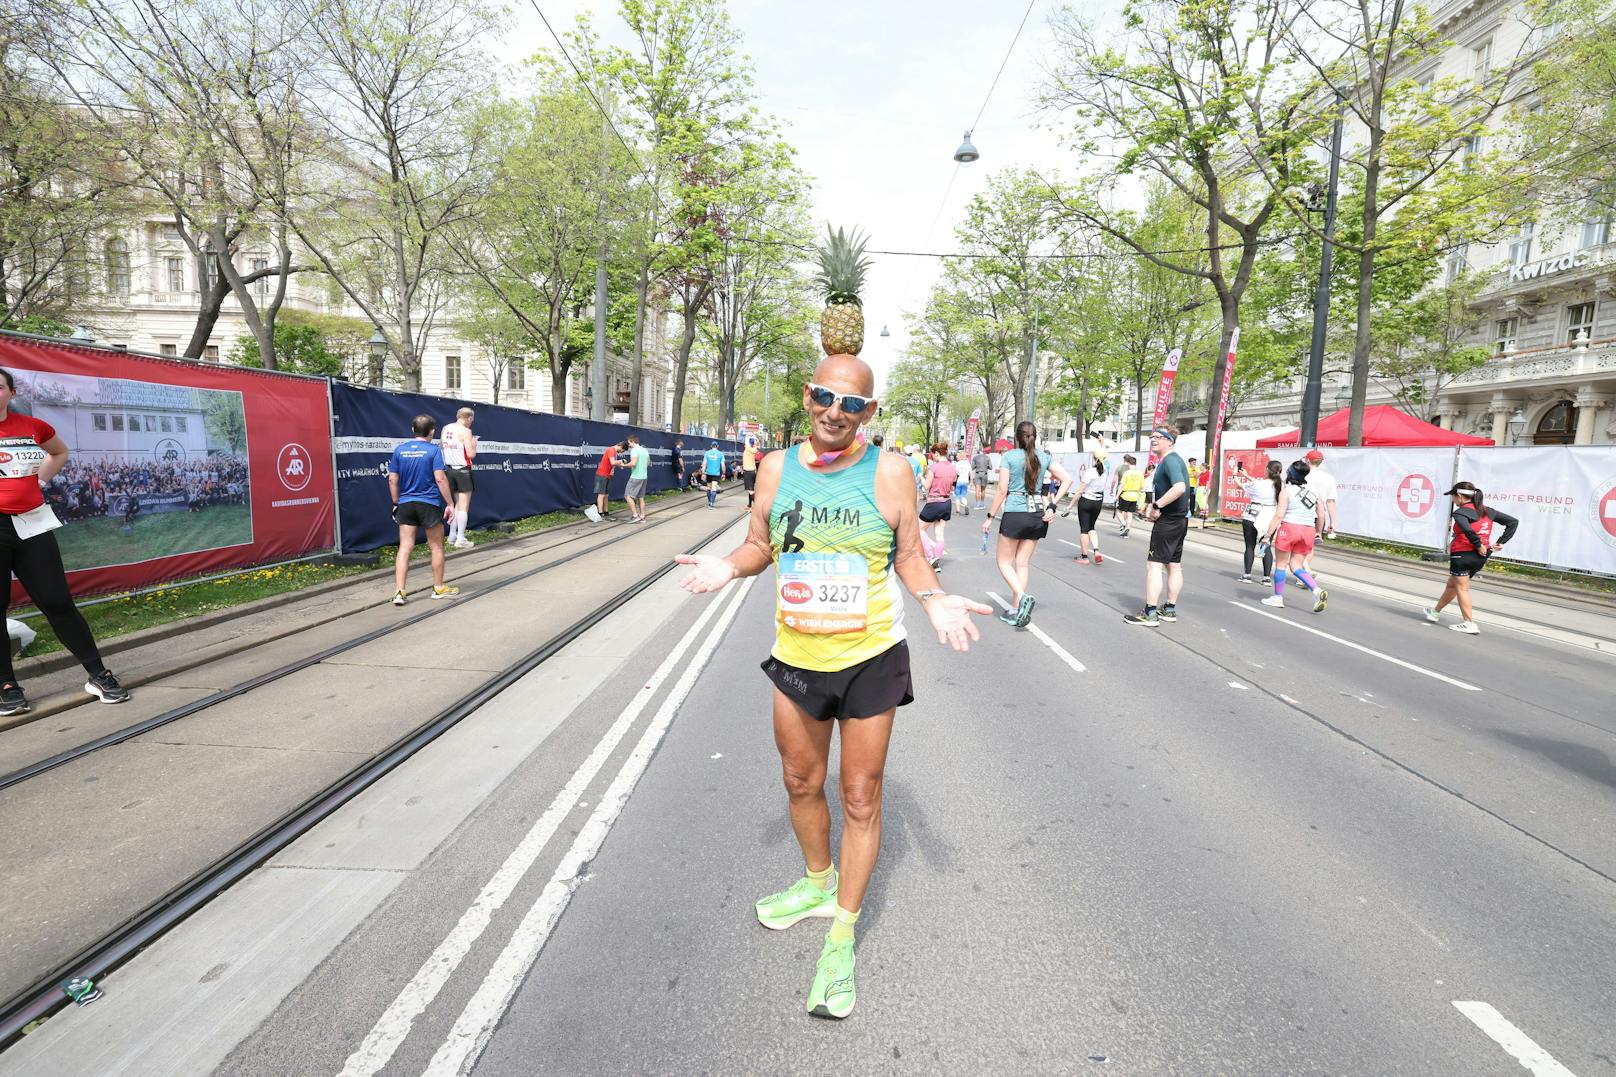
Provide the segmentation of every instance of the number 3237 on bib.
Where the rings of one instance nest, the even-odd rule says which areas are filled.
[[[868,566],[865,558],[857,555],[822,553],[788,553],[780,555],[777,570],[779,622],[786,627],[807,634],[834,634],[863,631],[866,626],[868,590]]]

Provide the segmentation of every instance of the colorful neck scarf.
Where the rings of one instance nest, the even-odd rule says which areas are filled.
[[[855,441],[855,444],[845,449],[819,454],[817,458],[809,461],[807,466],[814,468],[822,468],[828,466],[842,457],[862,450],[863,444]],[[810,441],[810,451],[812,446]]]

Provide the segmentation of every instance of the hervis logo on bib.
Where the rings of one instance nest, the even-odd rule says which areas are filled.
[[[813,590],[809,584],[798,581],[789,581],[781,586],[780,592],[783,600],[793,604],[802,604],[807,602],[812,598]]]

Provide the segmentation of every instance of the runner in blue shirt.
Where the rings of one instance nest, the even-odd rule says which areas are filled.
[[[453,520],[454,510],[441,449],[430,441],[436,430],[436,422],[430,415],[416,416],[412,424],[413,438],[396,447],[387,465],[393,519],[399,528],[398,550],[395,559],[395,606],[405,606],[407,577],[410,555],[416,540],[416,527],[425,528],[431,555],[434,600],[458,595],[459,587],[444,585],[444,522]]]
[[[715,507],[719,484],[723,478],[726,470],[726,459],[722,450],[716,446],[712,446],[703,454],[704,472],[707,488],[707,498],[709,507]]]

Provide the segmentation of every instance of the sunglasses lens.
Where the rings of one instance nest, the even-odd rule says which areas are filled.
[[[835,398],[835,394],[829,390],[817,386],[810,388],[810,397],[814,403],[818,406],[827,408],[833,405]]]
[[[843,412],[850,414],[861,414],[869,406],[870,401],[858,396],[843,396],[841,405]]]

